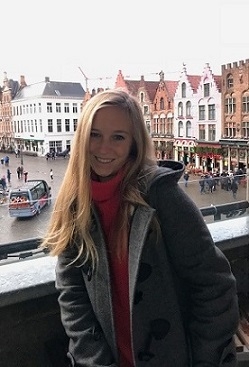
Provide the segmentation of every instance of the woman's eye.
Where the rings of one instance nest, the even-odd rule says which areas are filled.
[[[101,135],[99,133],[91,131],[93,132],[90,133],[90,137],[96,138],[94,137],[98,137]]]
[[[120,135],[116,135],[112,138],[114,138],[114,140],[124,140],[125,139],[124,136]]]

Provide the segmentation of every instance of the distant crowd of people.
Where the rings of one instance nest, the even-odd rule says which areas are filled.
[[[212,193],[217,190],[217,186],[226,191],[231,191],[235,199],[236,197],[240,183],[245,180],[246,174],[242,169],[236,169],[235,171],[229,170],[231,171],[223,171],[221,174],[218,170],[213,173],[209,172],[201,174],[199,181],[200,191],[201,194]],[[185,185],[186,187],[186,179],[184,174]]]

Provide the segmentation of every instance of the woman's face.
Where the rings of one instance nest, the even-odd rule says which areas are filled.
[[[107,106],[97,112],[93,120],[90,138],[90,164],[92,169],[101,181],[105,181],[113,177],[128,160],[133,140],[132,135],[131,123],[128,118],[127,114],[121,109],[115,106]]]

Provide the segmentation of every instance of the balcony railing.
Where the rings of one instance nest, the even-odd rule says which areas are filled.
[[[58,304],[58,293],[55,288],[55,270],[56,258],[47,255],[47,253],[39,249],[40,237],[14,243],[8,243],[0,245],[0,310],[1,314],[0,353],[0,365],[11,367],[23,366],[28,367],[67,367],[66,352],[68,340],[60,320],[60,312]],[[237,281],[238,296],[244,300],[249,298],[249,216],[244,216],[221,221],[216,219],[213,223],[208,224],[214,242],[224,253],[227,257]],[[248,338],[241,324],[235,337],[237,347],[238,367],[249,367],[249,349]],[[249,202],[239,202],[207,208],[200,208],[203,216],[223,214],[238,210],[246,210]]]

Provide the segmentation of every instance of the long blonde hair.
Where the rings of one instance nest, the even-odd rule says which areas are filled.
[[[121,223],[123,228],[127,228],[131,206],[138,204],[146,205],[141,190],[141,183],[145,181],[149,173],[156,165],[156,161],[151,139],[145,125],[141,108],[136,98],[125,91],[120,89],[114,89],[101,92],[92,97],[86,104],[83,109],[80,117],[73,141],[69,162],[55,202],[54,209],[51,216],[47,232],[42,242],[41,246],[47,248],[53,256],[58,255],[65,250],[68,245],[77,246],[77,259],[83,255],[83,262],[90,260],[94,266],[98,258],[97,251],[90,234],[91,216],[92,212],[91,183],[91,172],[89,150],[89,142],[93,119],[97,111],[106,106],[116,106],[127,112],[127,122],[132,124],[133,142],[130,154],[130,158],[126,165],[126,173],[123,180],[121,189],[122,211],[120,211],[118,227]]]

